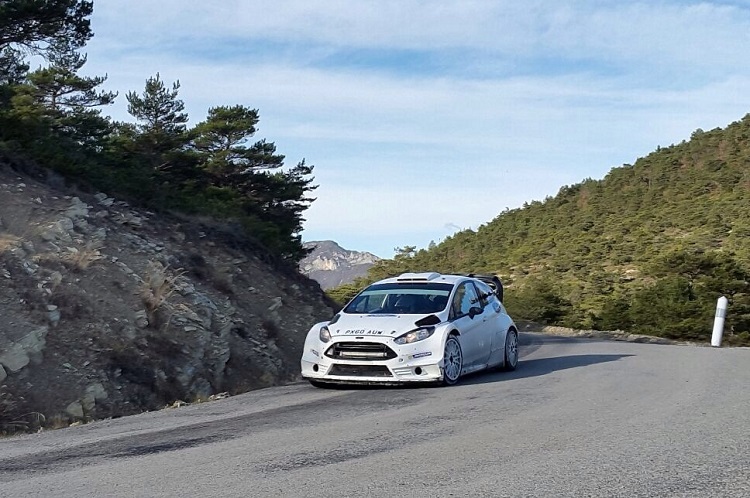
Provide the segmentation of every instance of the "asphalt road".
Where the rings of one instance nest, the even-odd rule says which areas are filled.
[[[304,384],[262,390],[223,400],[20,437],[0,440],[0,496],[125,496],[297,496],[302,497],[349,496],[666,497],[750,497],[750,349],[721,349],[585,340],[527,334],[522,338],[521,361],[517,372],[476,374],[449,388],[375,388],[320,390]]]

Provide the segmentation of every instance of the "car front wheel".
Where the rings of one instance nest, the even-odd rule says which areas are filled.
[[[452,335],[448,337],[445,346],[443,360],[443,385],[452,385],[456,383],[460,377],[463,365],[463,360],[461,347],[457,337]]]

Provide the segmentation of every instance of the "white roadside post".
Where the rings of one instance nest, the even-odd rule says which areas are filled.
[[[711,342],[711,347],[720,347],[722,339],[725,319],[728,305],[728,299],[723,296],[718,299],[717,304],[712,335]]]

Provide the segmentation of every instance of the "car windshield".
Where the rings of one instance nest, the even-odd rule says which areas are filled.
[[[443,283],[410,283],[401,283],[374,284],[364,290],[358,295],[345,307],[343,311],[350,314],[427,314],[440,312],[446,308],[453,284]]]

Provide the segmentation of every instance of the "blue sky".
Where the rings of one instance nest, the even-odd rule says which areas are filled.
[[[129,91],[142,92],[146,79],[158,72],[166,82],[181,81],[180,95],[193,124],[203,120],[211,106],[240,104],[259,109],[261,119],[257,137],[274,142],[290,166],[303,159],[315,166],[316,200],[306,214],[304,240],[333,239],[345,247],[391,257],[395,247],[427,245],[463,228],[477,228],[508,208],[556,194],[561,186],[603,176],[613,167],[632,162],[657,148],[688,139],[694,130],[724,127],[750,111],[750,2],[628,1],[358,0],[289,0],[259,1],[133,0],[122,2],[96,0],[91,24],[96,34],[88,46],[87,74],[109,75],[104,88],[121,92],[116,104],[105,111],[118,120],[129,120],[124,95]]]

